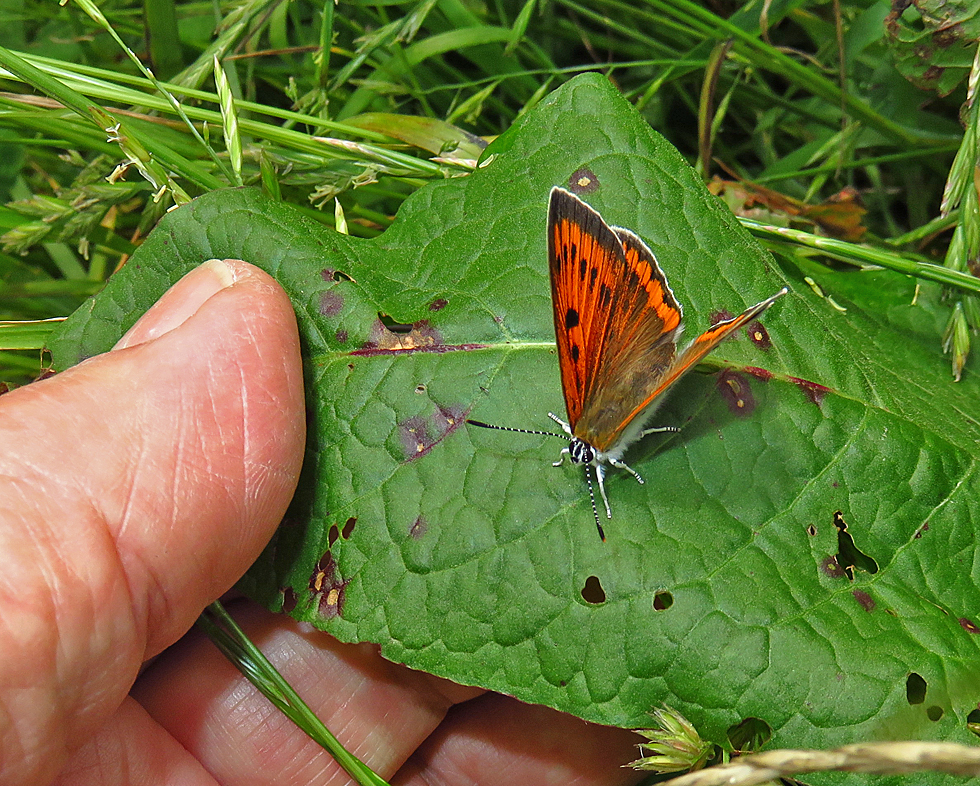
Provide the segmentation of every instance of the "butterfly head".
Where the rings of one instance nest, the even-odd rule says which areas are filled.
[[[573,437],[570,442],[568,450],[571,461],[575,464],[594,464],[596,461],[596,451],[590,444],[579,438]]]

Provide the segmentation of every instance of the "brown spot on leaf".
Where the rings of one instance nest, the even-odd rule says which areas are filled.
[[[391,352],[422,351],[440,351],[440,347],[445,347],[441,334],[425,319],[409,325],[391,322],[390,327],[380,318],[373,323],[369,339],[361,348],[350,353],[354,355],[376,355]]]
[[[718,376],[717,387],[731,412],[738,417],[747,417],[754,411],[756,404],[748,380],[742,375],[730,370],[725,370]]]
[[[820,404],[827,393],[831,392],[831,389],[817,383],[795,377],[788,377],[789,381],[797,385],[811,402],[816,405]]]
[[[429,451],[435,443],[435,438],[429,434],[429,421],[421,416],[413,416],[402,422],[398,427],[400,439],[407,458],[411,460]]]
[[[319,560],[310,581],[310,588],[318,598],[318,609],[321,616],[325,618],[331,618],[341,615],[343,606],[345,589],[350,580],[344,581],[340,579],[336,562],[329,549]]]
[[[409,530],[409,536],[414,539],[417,540],[421,539],[427,531],[428,527],[427,521],[423,516],[419,515],[412,524]]]
[[[346,586],[348,582],[345,582],[328,588],[326,592],[321,595],[318,609],[321,617],[327,619],[331,619],[342,615]]]
[[[941,27],[932,33],[932,42],[939,48],[946,49],[962,42],[965,36],[963,25],[960,23],[950,25]]]
[[[347,342],[349,335],[347,330],[343,329],[338,329],[335,334],[335,338],[338,343],[343,344]]]
[[[457,405],[452,405],[445,407],[439,406],[433,416],[433,424],[441,436],[445,436],[460,426],[465,420],[466,414],[463,408]]]
[[[972,634],[976,634],[980,633],[980,628],[972,621],[965,617],[963,618],[959,618],[958,621],[962,628],[968,632]]]
[[[756,320],[751,323],[746,327],[746,331],[751,341],[758,347],[764,351],[768,351],[773,345],[766,328],[760,321]]]
[[[854,597],[864,610],[870,613],[875,609],[876,603],[872,597],[867,592],[860,590],[854,590],[852,593]]]
[[[742,368],[744,372],[762,381],[767,382],[773,378],[774,374],[769,370],[758,367],[750,366]]]
[[[720,309],[711,312],[709,319],[710,325],[713,327],[720,323],[733,319],[734,315],[726,309]]]
[[[331,289],[320,294],[319,310],[322,316],[333,317],[340,313],[343,307],[344,299],[340,293]]]
[[[826,575],[832,578],[843,578],[847,575],[837,562],[836,557],[832,556],[827,556],[820,564],[821,571]]]
[[[432,312],[436,312],[440,311],[448,305],[448,300],[444,298],[439,298],[431,302],[428,309]]]
[[[575,171],[570,177],[568,181],[568,190],[575,194],[580,195],[594,192],[598,189],[600,184],[597,175],[590,169],[586,167],[582,167]]]
[[[439,406],[429,419],[419,415],[410,417],[398,425],[399,437],[408,460],[412,460],[425,454],[443,439],[462,425],[466,419],[466,410],[459,405]]]

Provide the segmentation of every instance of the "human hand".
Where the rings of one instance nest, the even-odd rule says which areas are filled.
[[[347,783],[347,777],[333,760],[263,698],[198,631],[187,632],[202,609],[230,587],[258,555],[277,527],[295,487],[303,455],[305,419],[298,337],[290,301],[270,277],[245,262],[209,262],[187,275],[112,350],[53,377],[0,396],[0,735],[0,783],[21,786],[53,782],[77,784],[269,784]],[[228,606],[238,621],[346,747],[392,783],[632,783],[639,776],[618,766],[632,758],[635,736],[409,670],[382,659],[374,646],[345,644],[242,599]]]

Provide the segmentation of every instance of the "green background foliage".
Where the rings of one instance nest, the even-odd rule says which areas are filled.
[[[601,77],[587,74],[556,90],[491,146],[473,176],[430,184],[408,198],[391,228],[372,241],[339,235],[250,190],[215,192],[169,214],[99,297],[70,318],[52,346],[58,369],[109,347],[181,274],[210,257],[241,257],[274,273],[296,305],[306,360],[310,429],[304,479],[287,521],[242,585],[255,598],[321,626],[344,641],[376,641],[386,657],[460,682],[484,686],[611,725],[648,726],[648,710],[665,702],[686,714],[705,736],[723,743],[727,729],[747,717],[760,717],[774,729],[772,746],[823,747],[860,740],[905,738],[971,741],[965,719],[980,699],[977,621],[979,566],[976,541],[977,373],[953,385],[933,346],[944,319],[936,288],[926,284],[913,302],[913,281],[883,272],[827,273],[820,281],[844,313],[759,249],[684,162]],[[626,455],[647,484],[614,470],[608,486],[613,512],[606,544],[597,538],[580,469],[550,467],[563,443],[543,437],[478,430],[460,422],[466,414],[501,425],[548,429],[547,411],[562,412],[546,267],[544,222],[548,190],[585,167],[598,179],[599,189],[584,196],[610,223],[634,229],[652,246],[687,314],[689,337],[706,328],[714,311],[737,312],[788,284],[792,290],[763,317],[773,346],[765,351],[742,335],[718,348],[709,368],[685,378],[658,414],[657,423],[681,426],[680,433],[646,438]],[[925,701],[910,704],[905,685],[911,671],[925,679]],[[831,556],[862,553],[850,579]],[[591,576],[599,581],[605,600],[582,594]],[[384,329],[378,315],[409,327],[407,334]],[[839,510],[854,549],[833,522]],[[746,406],[738,408],[726,391],[737,390]]]

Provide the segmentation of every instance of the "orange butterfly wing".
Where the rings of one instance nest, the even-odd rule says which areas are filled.
[[[548,228],[549,256],[558,354],[566,406],[573,434],[603,453],[613,449],[635,418],[652,413],[652,405],[724,339],[756,317],[789,290],[784,288],[770,298],[707,330],[675,357],[677,339],[680,335],[682,312],[652,252],[638,236],[629,230],[609,227],[595,210],[564,189],[555,187],[551,193]]]
[[[772,297],[751,307],[738,316],[718,323],[702,334],[680,353],[661,377],[658,384],[628,413],[618,430],[617,434],[623,430],[638,416],[642,413],[659,397],[663,396],[669,388],[689,371],[713,349],[727,337],[762,313],[780,297],[788,292],[788,288],[784,287]]]
[[[606,450],[627,422],[629,413],[657,385],[673,359],[682,312],[651,252],[635,234],[626,230],[610,228],[596,211],[567,191],[556,187],[551,193],[548,228],[549,256],[558,354],[567,411],[573,433],[599,450]]]

